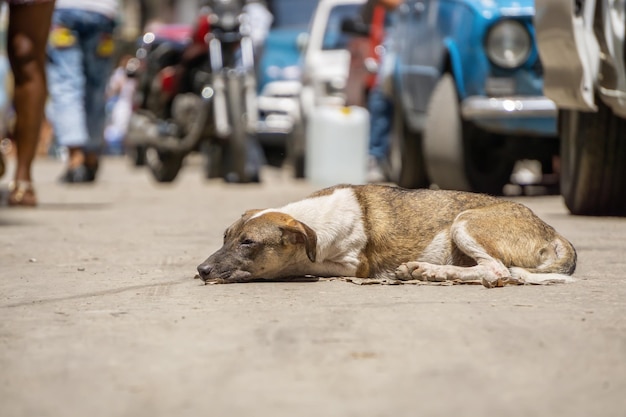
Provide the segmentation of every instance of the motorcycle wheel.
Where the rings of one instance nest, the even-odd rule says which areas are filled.
[[[131,162],[132,166],[136,167],[140,167],[146,165],[146,159],[145,155],[146,151],[145,146],[139,145],[135,146],[130,146],[126,149],[126,153],[128,157]]]
[[[293,130],[288,140],[287,149],[287,159],[293,166],[293,173],[294,177],[300,179],[305,178],[305,157],[303,149],[306,138],[305,135],[305,122],[301,119],[294,125]]]
[[[201,144],[200,149],[201,152],[204,157],[203,167],[203,171],[206,179],[211,179],[220,177],[222,169],[221,167],[222,155],[223,154],[222,147],[216,144],[205,141]]]
[[[177,153],[164,151],[160,151],[150,146],[146,151],[146,163],[156,181],[162,183],[168,183],[174,181],[178,174],[182,166],[184,155]]]
[[[244,183],[249,181],[248,174],[246,171],[246,167],[248,159],[248,133],[245,128],[246,124],[245,117],[243,92],[243,79],[236,73],[228,74],[227,95],[229,119],[230,126],[232,130],[228,141],[227,152],[229,163],[229,171],[226,175],[227,182],[237,182]]]

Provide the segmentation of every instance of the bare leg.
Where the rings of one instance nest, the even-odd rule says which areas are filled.
[[[14,104],[16,116],[16,120],[13,134],[17,151],[17,165],[14,178],[15,187],[10,198],[10,203],[14,205],[36,205],[36,199],[31,184],[32,180],[31,173],[32,163],[36,153],[39,135],[44,114],[44,109],[47,93],[45,72],[46,46],[54,4],[54,1],[28,4],[12,4],[10,8],[7,47],[9,60],[13,71],[15,84],[14,91]]]

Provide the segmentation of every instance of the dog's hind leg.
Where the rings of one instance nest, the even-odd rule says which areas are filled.
[[[506,244],[507,236],[500,228],[507,221],[502,218],[492,220],[486,228],[484,222],[485,217],[482,209],[477,210],[469,210],[459,215],[450,228],[450,238],[453,245],[475,262],[474,266],[441,265],[425,262],[409,262],[400,266],[396,271],[396,278],[401,279],[418,279],[428,281],[457,281],[461,282],[474,281],[479,281],[488,288],[504,286],[506,284],[523,284],[524,280],[512,275],[510,270],[502,261],[503,256],[497,245]],[[499,214],[491,212],[491,216]]]
[[[478,261],[477,265],[469,267],[464,267],[453,265],[439,265],[421,261],[408,262],[399,266],[395,272],[397,279],[405,280],[414,279],[437,282],[448,281],[466,282],[475,281],[479,281],[485,286],[489,288],[503,286],[506,284],[522,284],[523,282],[511,276],[509,270],[499,261],[493,258],[485,257]]]
[[[475,264],[466,268],[458,259],[445,260],[445,265],[438,265],[437,260],[432,263],[420,262],[410,262],[398,268],[395,275],[400,279],[417,279],[441,281],[446,280],[456,280],[460,281],[479,280],[487,287],[502,286],[508,283],[521,284],[541,284],[572,281],[571,275],[576,266],[576,252],[572,245],[526,207],[516,203],[504,201],[498,204],[485,207],[467,210],[459,214],[451,225],[449,231],[450,247],[456,249],[472,260]]]

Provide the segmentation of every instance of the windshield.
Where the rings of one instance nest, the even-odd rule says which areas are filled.
[[[274,17],[272,28],[307,28],[318,2],[317,0],[272,0],[267,3],[269,3],[269,7]]]
[[[350,36],[341,31],[341,24],[344,19],[358,15],[361,5],[359,4],[346,4],[344,5],[339,5],[332,8],[329,17],[324,36],[322,47],[323,50],[346,49]]]

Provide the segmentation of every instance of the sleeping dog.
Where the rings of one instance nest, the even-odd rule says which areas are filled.
[[[223,246],[197,267],[203,281],[236,282],[260,279],[281,279],[309,275],[321,277],[353,277],[386,279],[440,281],[480,281],[488,288],[512,284],[569,282],[576,265],[576,252],[572,244],[523,205],[486,195],[455,191],[411,190],[381,185],[341,185],[321,190],[302,200],[277,208],[248,211],[225,231]]]

